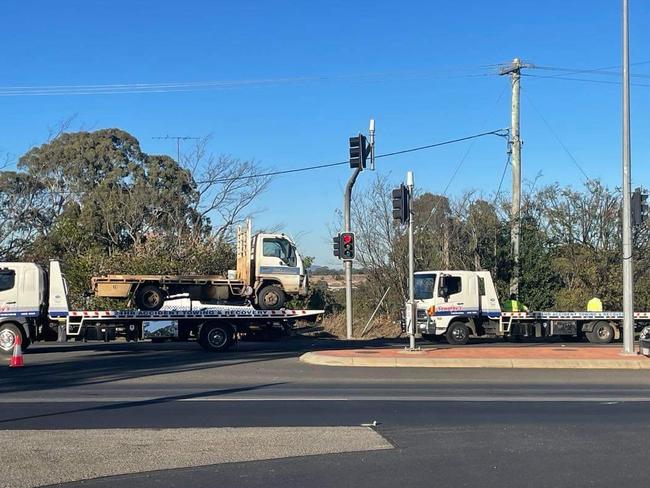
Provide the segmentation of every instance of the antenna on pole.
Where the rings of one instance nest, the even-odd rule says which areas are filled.
[[[187,136],[173,136],[168,135],[164,136],[156,136],[151,139],[159,139],[166,140],[175,139],[177,147],[177,163],[180,164],[180,141],[191,140],[199,140],[199,137]]]

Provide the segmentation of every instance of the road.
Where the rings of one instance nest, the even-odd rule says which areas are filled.
[[[371,368],[339,368],[305,365],[296,359],[303,351],[335,345],[333,341],[294,338],[285,342],[241,343],[238,350],[224,354],[207,354],[192,344],[75,344],[34,346],[26,357],[27,368],[0,370],[0,441],[16,447],[15,456],[0,467],[9,471],[8,478],[22,480],[21,486],[39,486],[47,482],[92,478],[65,486],[177,487],[230,486],[328,487],[332,486],[385,487],[406,483],[411,487],[448,486],[638,486],[650,479],[646,473],[650,377],[644,371],[609,371]],[[45,469],[24,472],[25,457],[40,460]]]

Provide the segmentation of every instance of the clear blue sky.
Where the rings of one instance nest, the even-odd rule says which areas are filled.
[[[276,170],[316,163],[346,160],[348,136],[366,130],[370,116],[377,120],[377,149],[379,153],[456,138],[509,125],[509,81],[485,66],[508,62],[516,56],[540,66],[586,69],[620,65],[620,1],[604,0],[569,2],[565,0],[487,2],[479,0],[452,2],[410,1],[197,1],[29,1],[7,0],[3,6],[1,87],[21,86],[147,83],[322,77],[326,80],[168,93],[0,97],[0,151],[19,155],[46,138],[48,127],[76,113],[75,125],[87,128],[120,127],[138,137],[145,152],[175,154],[175,143],[151,139],[165,134],[199,136],[213,133],[212,152],[257,159]],[[541,183],[581,184],[580,172],[530,105],[532,101],[590,177],[599,177],[612,186],[620,185],[620,87],[616,85],[527,77],[522,81],[523,178],[531,179],[541,172]],[[276,178],[257,206],[257,220],[269,225],[280,224],[298,238],[303,252],[317,257],[316,264],[336,264],[331,254],[328,224],[333,223],[350,170],[345,166]],[[421,190],[441,193],[471,142],[378,161],[377,173],[388,174],[397,183],[411,169]],[[451,196],[467,190],[495,192],[505,161],[505,144],[499,137],[477,139],[450,188]],[[650,152],[650,86],[632,86],[633,185],[648,185]],[[647,3],[631,0],[631,62],[650,62],[650,10]],[[638,64],[631,73],[650,75],[650,64]],[[619,78],[595,73],[580,76],[614,82]],[[368,171],[359,177],[359,189],[376,176]],[[527,70],[538,76],[562,75],[561,71]],[[634,82],[650,85],[650,78],[637,77]],[[357,75],[391,73],[367,79]]]

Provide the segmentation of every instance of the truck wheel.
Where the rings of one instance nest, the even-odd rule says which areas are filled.
[[[17,335],[21,334],[22,344],[20,348],[24,350],[28,346],[27,341],[22,333],[19,326],[12,324],[5,324],[0,327],[0,355],[11,355],[13,351]]]
[[[136,305],[140,310],[147,311],[155,311],[160,309],[164,305],[165,296],[161,289],[155,285],[147,285],[138,289],[136,293],[135,300]]]
[[[232,327],[228,324],[210,323],[206,323],[201,328],[199,339],[199,343],[204,350],[211,352],[218,352],[227,350],[231,346],[234,339],[234,335]]]
[[[592,331],[590,332],[586,332],[585,334],[589,342],[599,344],[607,344],[612,342],[615,336],[615,332],[613,328],[609,322],[601,321],[596,323]]]
[[[463,345],[468,343],[469,337],[469,330],[467,326],[463,323],[459,322],[455,322],[450,324],[445,335],[448,343],[452,345]]]
[[[279,310],[284,306],[285,300],[285,295],[283,290],[278,286],[272,284],[261,289],[258,295],[258,305],[261,310]]]

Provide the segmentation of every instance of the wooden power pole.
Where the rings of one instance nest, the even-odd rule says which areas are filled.
[[[511,242],[511,246],[513,262],[513,272],[510,287],[510,293],[515,295],[518,299],[519,291],[519,281],[520,269],[519,258],[521,191],[521,149],[520,126],[520,89],[521,69],[532,66],[521,63],[520,58],[515,58],[510,66],[500,68],[500,75],[510,75],[512,88],[511,111],[511,133],[512,173]]]

